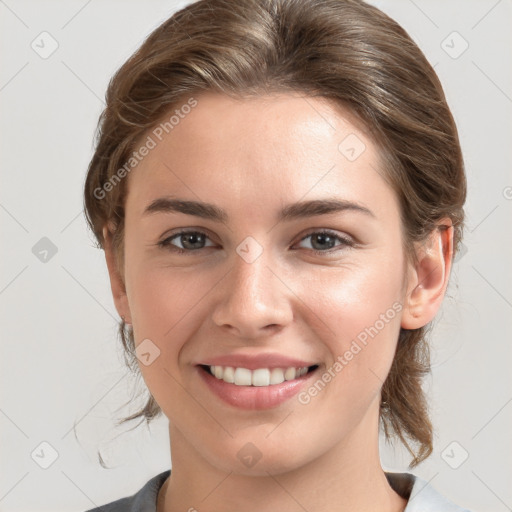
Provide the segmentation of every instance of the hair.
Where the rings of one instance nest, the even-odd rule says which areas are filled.
[[[139,48],[113,76],[106,91],[106,106],[99,119],[95,152],[89,165],[85,185],[85,209],[87,221],[100,247],[106,249],[102,229],[108,225],[121,277],[123,273],[124,202],[126,194],[126,163],[130,162],[143,137],[174,109],[204,90],[239,98],[297,91],[303,94],[327,99],[349,111],[368,129],[382,156],[384,175],[399,199],[404,249],[408,261],[416,261],[414,243],[426,241],[440,219],[447,217],[452,220],[454,256],[462,238],[466,184],[463,160],[456,126],[437,75],[422,52],[403,28],[377,8],[358,0],[200,0],[181,9],[152,32]],[[423,377],[431,370],[427,336],[429,325],[411,330],[401,328],[393,363],[381,392],[380,420],[386,439],[397,437],[412,455],[412,468],[431,454],[433,431],[422,383]],[[118,325],[126,362],[133,372],[139,372],[132,329],[123,320]],[[150,393],[146,405],[139,411],[123,419],[120,423],[138,418],[149,422],[162,411]]]

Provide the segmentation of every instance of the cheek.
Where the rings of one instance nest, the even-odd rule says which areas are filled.
[[[376,389],[383,383],[393,360],[400,328],[402,305],[401,289],[402,285],[401,259],[380,257],[374,260],[367,258],[364,264],[322,272],[311,280],[308,287],[303,287],[302,296],[307,298],[303,312],[306,324],[315,330],[318,338],[324,343],[331,366],[337,361],[341,361],[342,368],[338,365],[333,372],[344,376],[336,380],[355,387],[366,386],[371,381],[376,386],[369,386]]]
[[[197,329],[197,311],[201,304],[201,300],[209,288],[204,275],[200,276],[182,269],[178,270],[140,265],[138,270],[131,273],[130,306],[133,322],[133,329],[137,353],[141,354],[146,350],[141,347],[148,346],[157,356],[152,356],[150,364],[144,364],[144,359],[139,354],[139,367],[143,378],[152,395],[168,416],[176,408],[171,405],[186,403],[187,396],[183,389],[180,362],[183,348],[195,329]]]
[[[198,325],[197,312],[203,309],[203,305],[207,292],[214,287],[218,280],[206,273],[188,268],[173,269],[141,263],[130,275],[129,301],[136,344],[147,338],[153,341],[158,347],[161,353],[161,358],[170,369],[176,368],[181,349]]]
[[[135,310],[134,314],[139,328],[150,328],[152,333],[161,336],[175,325],[179,319],[187,314],[200,297],[199,281],[191,275],[186,276],[168,269],[141,267],[141,271],[133,275],[130,302],[130,307]]]

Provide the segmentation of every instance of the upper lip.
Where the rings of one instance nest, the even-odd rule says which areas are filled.
[[[262,368],[287,368],[292,367],[299,368],[312,366],[318,363],[288,357],[278,354],[266,353],[254,355],[245,354],[217,356],[206,359],[198,363],[199,365],[233,367],[237,367],[246,368],[250,370],[254,370]]]

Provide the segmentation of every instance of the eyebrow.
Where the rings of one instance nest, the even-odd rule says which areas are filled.
[[[373,212],[363,205],[351,201],[334,198],[327,198],[314,200],[297,202],[285,206],[278,214],[278,221],[290,221],[296,219],[304,218],[348,211],[359,212],[374,218],[376,217]],[[151,202],[144,210],[143,216],[156,213],[181,213],[223,223],[227,222],[229,216],[226,211],[215,205],[203,202],[166,197],[161,197]]]

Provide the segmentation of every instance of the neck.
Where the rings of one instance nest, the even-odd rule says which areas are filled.
[[[161,490],[161,506],[158,512],[176,512],[180,511],[223,512],[268,512],[278,510],[285,512],[302,512],[306,510],[324,511],[355,512],[371,511],[388,512],[403,512],[407,502],[391,488],[381,467],[378,449],[378,431],[372,421],[363,423],[351,433],[350,439],[344,440],[308,463],[284,473],[274,474],[267,470],[267,476],[250,476],[222,470],[212,464],[192,446],[179,430],[170,425],[172,464],[171,476]]]

